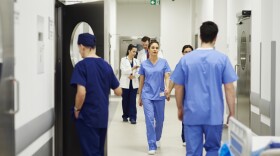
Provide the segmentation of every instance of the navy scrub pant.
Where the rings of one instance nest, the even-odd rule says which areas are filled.
[[[104,156],[104,149],[106,136],[107,128],[95,128],[87,126],[82,120],[78,119],[77,121],[76,119],[76,127],[78,134],[79,139],[83,155],[84,156]]]
[[[136,97],[138,88],[134,89],[132,85],[132,82],[130,82],[130,86],[129,89],[122,89],[123,93],[122,94],[122,105],[123,113],[122,118],[125,119],[130,118],[130,122],[132,120],[136,121],[137,117],[136,99]]]
[[[206,156],[218,156],[218,151],[220,148],[222,133],[223,125],[184,125],[185,138],[186,144],[186,149],[187,151],[186,156],[202,156],[203,148],[204,147],[206,152]],[[203,145],[203,134],[205,137],[205,141]]]

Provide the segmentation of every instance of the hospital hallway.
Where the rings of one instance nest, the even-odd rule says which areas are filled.
[[[144,114],[142,107],[137,106],[137,125],[130,124],[130,122],[122,122],[122,111],[121,98],[116,97],[112,97],[111,100],[114,106],[110,105],[111,111],[110,117],[111,122],[109,123],[108,134],[108,144],[107,148],[108,156],[140,156],[147,155],[148,149],[146,134],[146,128]],[[156,156],[184,156],[186,153],[185,146],[182,145],[181,134],[181,122],[177,118],[177,109],[175,99],[173,96],[170,101],[166,102],[165,111],[165,118],[162,135],[160,148],[157,151]],[[223,135],[222,142],[227,141],[227,129],[223,129]],[[203,154],[205,155],[205,150]]]

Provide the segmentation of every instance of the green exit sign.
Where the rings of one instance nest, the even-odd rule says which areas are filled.
[[[150,0],[150,4],[153,5],[160,5],[160,0]]]

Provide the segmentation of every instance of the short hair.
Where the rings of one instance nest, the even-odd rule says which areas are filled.
[[[150,38],[148,36],[144,36],[141,40],[142,42],[146,42],[146,41],[150,42]]]
[[[186,48],[190,48],[193,52],[193,47],[190,45],[184,45],[182,49],[182,54]]]
[[[135,45],[131,44],[129,44],[127,51],[126,56],[128,56],[130,50],[132,50],[134,48],[138,49],[137,48]]]
[[[218,33],[218,27],[214,22],[210,21],[205,21],[207,22],[203,22],[200,28],[200,35],[202,42],[206,43],[213,42],[216,37]]]
[[[149,49],[150,47],[153,43],[157,43],[159,47],[159,42],[156,40],[151,40],[151,41],[148,46]]]

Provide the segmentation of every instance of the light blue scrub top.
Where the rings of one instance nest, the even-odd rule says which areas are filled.
[[[236,81],[238,78],[227,56],[215,50],[211,49],[202,49],[202,48],[193,51],[187,55],[184,56],[177,65],[172,75],[171,76],[171,80],[176,84],[183,85],[185,90],[184,107],[184,112],[183,123],[186,125],[218,125],[223,124],[224,102],[223,98],[222,85]]]
[[[157,100],[165,100],[164,92],[165,88],[164,81],[164,77],[165,73],[170,72],[171,70],[166,60],[161,58],[158,58],[158,62],[157,60],[156,64],[152,64],[150,60],[148,59],[142,62],[140,68],[139,72],[137,72],[141,75],[144,75],[145,78],[144,83],[142,90],[142,99]]]

